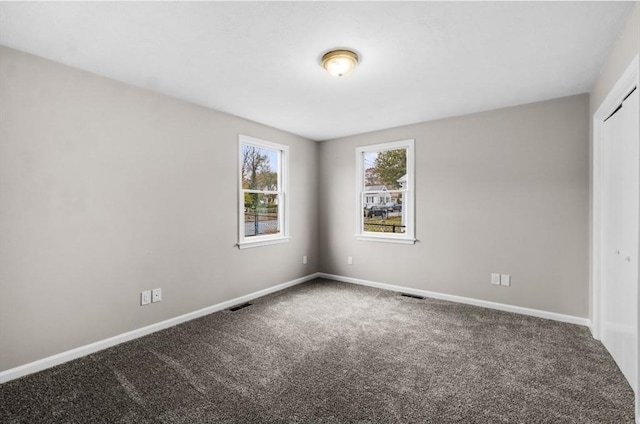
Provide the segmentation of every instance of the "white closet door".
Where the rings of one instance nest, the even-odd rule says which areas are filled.
[[[602,341],[613,357],[633,389],[637,391],[637,380],[636,360],[638,341],[637,315],[638,311],[638,229],[640,194],[640,160],[638,92],[637,88],[623,103],[621,108],[604,123],[604,142],[603,163],[604,167],[603,222],[602,314]]]

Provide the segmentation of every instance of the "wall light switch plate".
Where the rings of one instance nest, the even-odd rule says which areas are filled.
[[[141,294],[141,305],[146,305],[151,303],[151,291],[149,290],[145,291],[142,291]]]
[[[500,285],[501,283],[501,278],[500,274],[496,273],[492,273],[491,276],[491,284],[496,285]]]
[[[303,256],[302,261],[303,264],[307,264],[307,256],[305,256],[307,255]]]
[[[153,289],[152,292],[152,302],[158,302],[162,300],[162,296],[161,289],[159,288],[157,289]]]
[[[500,284],[503,286],[510,286],[510,275],[503,274],[501,275]]]
[[[347,263],[348,265],[352,265],[353,264],[353,260],[352,256],[348,256],[347,259]]]

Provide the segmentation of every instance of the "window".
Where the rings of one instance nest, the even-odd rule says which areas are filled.
[[[356,148],[357,192],[357,239],[362,240],[392,242],[411,244],[415,243],[414,214],[414,139],[361,147]]]
[[[246,136],[239,135],[239,187],[239,248],[256,247],[279,243],[288,241],[287,175],[288,161],[288,147],[278,144]]]

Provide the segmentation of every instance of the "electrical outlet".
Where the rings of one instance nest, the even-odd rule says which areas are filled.
[[[307,257],[305,254],[302,258],[302,262],[303,264],[307,264]]]
[[[141,305],[146,305],[151,303],[151,290],[141,291]]]
[[[348,265],[352,265],[353,264],[353,260],[352,256],[348,256],[347,259],[347,263]]]
[[[510,275],[502,274],[500,280],[500,284],[503,286],[510,286]]]
[[[501,275],[497,273],[492,273],[491,276],[491,284],[496,285],[500,285],[501,283]]]
[[[152,290],[152,302],[158,302],[162,300],[162,296],[161,289],[159,288]]]

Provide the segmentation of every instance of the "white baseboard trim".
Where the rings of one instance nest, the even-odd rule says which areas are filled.
[[[585,326],[591,328],[591,321],[587,318],[578,317],[551,312],[504,304],[482,300],[446,294],[418,289],[376,282],[354,278],[324,273],[319,273],[319,277],[339,281],[410,294],[454,302],[466,304],[515,313],[574,324]]]
[[[319,277],[319,273],[315,273],[294,280],[277,285],[195,311],[153,324],[92,343],[60,353],[26,364],[0,372],[0,384],[37,372],[41,371],[96,352],[179,324],[188,321],[244,303],[256,298],[270,294]]]
[[[239,304],[318,278],[324,278],[338,281],[433,298],[510,312],[574,324],[586,326],[591,329],[591,323],[590,319],[539,310],[435,292],[359,279],[324,273],[316,273],[277,285],[217,304],[163,321],[57,354],[1,372],[0,373],[0,384],[37,372],[41,371],[96,352],[203,316],[226,309]],[[640,420],[636,420],[639,424]]]

